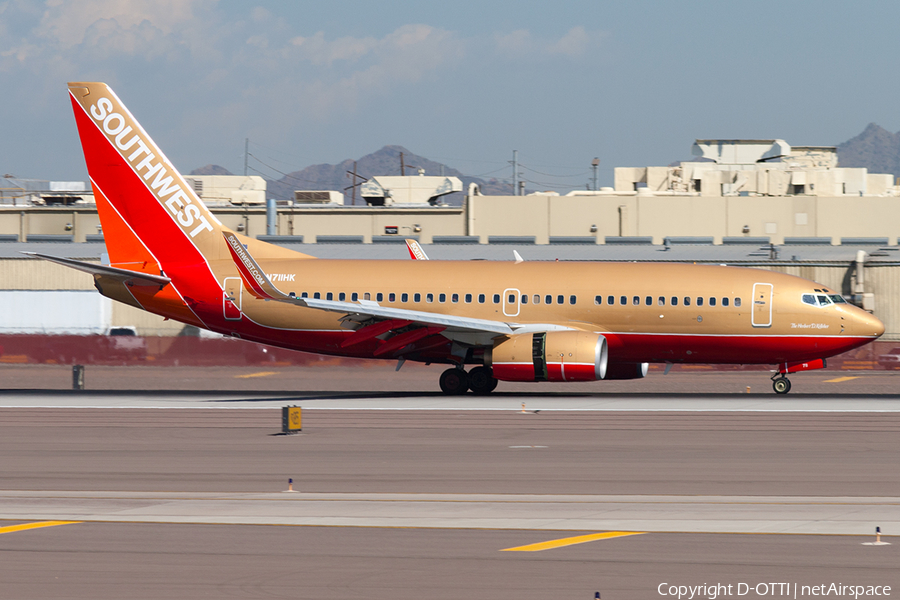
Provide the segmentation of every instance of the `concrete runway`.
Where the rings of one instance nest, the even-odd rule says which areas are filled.
[[[226,390],[215,392],[0,392],[0,598],[133,598],[280,597],[303,598],[591,598],[598,589],[605,598],[659,598],[658,586],[782,582],[801,586],[832,583],[900,586],[900,469],[900,410],[892,393],[816,395],[670,394],[507,393],[487,399],[449,399],[429,393],[322,391],[249,393]],[[505,552],[510,548],[606,531],[644,532],[532,552]],[[304,432],[281,436],[279,405],[304,405]],[[867,547],[878,524],[893,545]],[[77,523],[27,528],[51,520]],[[705,382],[678,385],[718,386],[708,373]],[[290,476],[298,493],[284,493]]]

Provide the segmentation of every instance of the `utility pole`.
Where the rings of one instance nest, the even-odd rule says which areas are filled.
[[[401,176],[405,176],[405,175],[404,152],[400,152],[401,175]]]
[[[512,175],[513,185],[513,195],[519,195],[518,190],[519,189],[518,182],[517,157],[517,150],[513,150],[513,157],[512,163],[513,171]]]
[[[353,167],[352,178],[352,185],[351,187],[352,191],[352,195],[351,206],[355,206],[356,189],[357,167],[357,161],[354,161]]]
[[[592,161],[591,164],[593,171],[593,190],[598,192],[598,167],[600,162],[599,158],[595,157]]]
[[[244,165],[244,174],[245,178],[248,174],[248,165],[249,143],[249,138],[245,138],[245,142]]]

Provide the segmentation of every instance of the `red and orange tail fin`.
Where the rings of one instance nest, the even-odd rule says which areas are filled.
[[[168,271],[177,266],[204,263],[223,252],[220,224],[111,89],[105,83],[91,82],[69,83],[69,91],[88,170],[94,191],[111,265],[138,271]]]

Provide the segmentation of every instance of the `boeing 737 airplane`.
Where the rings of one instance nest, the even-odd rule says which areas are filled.
[[[844,301],[840,294],[812,281],[758,269],[682,264],[579,262],[479,261],[429,261],[417,244],[409,249],[415,260],[321,260],[237,234],[216,219],[105,83],[69,83],[69,91],[107,247],[108,266],[43,255],[36,255],[92,274],[98,291],[109,298],[177,321],[238,338],[302,351],[342,356],[440,363],[451,366],[440,376],[440,387],[446,394],[491,393],[499,381],[583,381],[642,378],[651,363],[774,364],[773,388],[780,395],[790,390],[789,373],[825,367],[825,358],[864,345],[883,334],[883,324],[874,316]]]

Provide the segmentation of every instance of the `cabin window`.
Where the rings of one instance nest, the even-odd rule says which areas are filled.
[[[534,294],[533,297],[533,303],[536,304],[540,304],[540,295],[536,294]]]
[[[513,304],[517,301],[516,300],[515,294],[509,294],[508,297],[508,302],[509,304]]]
[[[364,299],[367,300],[371,300],[371,296],[370,293],[366,292],[365,294],[364,292]]]
[[[614,305],[615,301],[615,297],[610,295],[610,296],[607,297],[607,304],[610,305]]]
[[[314,299],[320,299],[320,292],[315,292],[313,296]]]
[[[640,300],[639,296],[633,296],[632,300],[632,304],[635,306],[639,306],[640,304]]]
[[[358,301],[359,298],[358,293],[355,292],[351,294],[351,300],[355,302]]]
[[[389,293],[388,300],[390,302],[394,302],[396,301],[396,297],[395,293]]]
[[[545,304],[552,304],[552,295],[546,295],[545,298]]]
[[[627,303],[627,297],[625,296],[620,296],[620,305],[626,305]]]
[[[645,299],[645,305],[648,306],[652,305],[652,302],[653,300],[651,296],[646,296]]]
[[[433,293],[427,293],[426,296],[426,301],[427,303],[431,303],[434,301],[434,297]]]
[[[717,299],[714,297],[710,297],[709,300],[709,306],[716,306]]]
[[[303,298],[308,298],[308,293],[306,292],[302,292],[300,297]]]
[[[451,302],[454,303],[458,303],[459,299],[459,295],[458,293],[454,293],[451,297]]]
[[[346,298],[346,293],[342,292],[340,292],[338,296],[338,300],[340,301],[344,301]]]
[[[671,305],[673,306],[677,306],[678,304],[678,297],[673,296],[672,298],[671,296]]]
[[[482,304],[485,303],[486,298],[485,294],[479,294],[478,297],[478,302]]]
[[[528,296],[524,294],[521,297],[521,303],[523,304],[527,304],[528,300]]]
[[[421,294],[419,293],[415,293],[414,296],[414,302],[418,303],[419,302],[421,301]]]
[[[560,304],[564,304],[564,296],[562,295],[558,295],[557,298],[557,303]]]
[[[728,297],[724,297],[722,300],[722,306],[725,307],[729,306],[729,299]]]
[[[439,293],[439,302],[441,303],[445,303],[446,301],[446,295],[445,293],[441,293],[440,295]]]
[[[737,307],[741,307],[741,298],[737,297],[734,300],[734,306]]]
[[[333,293],[331,292],[327,292],[326,295],[326,300],[333,300]]]
[[[659,297],[658,298],[658,305],[661,306],[665,306],[666,302],[665,301],[665,297],[661,296]]]
[[[703,306],[703,297],[698,297],[697,300],[696,305],[699,306]]]
[[[379,302],[383,301],[383,293],[379,292],[380,293],[376,293],[376,301]]]
[[[577,299],[576,295],[570,295],[569,298],[569,304],[574,305],[577,303]]]
[[[409,297],[408,293],[402,293],[401,296],[401,302],[405,303],[408,302]]]
[[[691,304],[691,298],[689,297],[685,297],[684,296],[683,301],[684,306],[690,306]]]
[[[467,303],[471,303],[473,297],[471,293],[469,293],[465,295],[465,302]]]
[[[501,298],[500,294],[494,294],[492,298],[494,304],[499,304],[501,300]]]
[[[602,295],[599,295],[595,296],[595,304],[600,305],[604,304],[603,303],[603,299]]]

